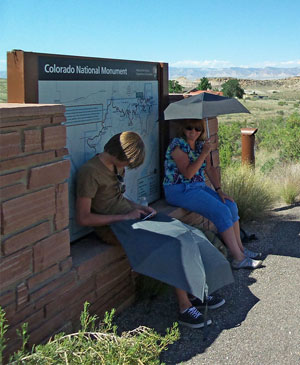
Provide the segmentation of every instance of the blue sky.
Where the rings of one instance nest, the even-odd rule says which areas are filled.
[[[167,62],[170,66],[185,67],[263,67],[267,66],[284,67],[300,67],[300,1],[296,0],[181,0],[48,0],[0,0],[0,71],[6,70],[6,52],[15,49],[35,52],[123,59]]]

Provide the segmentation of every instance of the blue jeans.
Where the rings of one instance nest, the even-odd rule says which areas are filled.
[[[184,184],[164,185],[165,196],[168,203],[175,206],[181,207],[200,214],[214,223],[220,233],[221,233],[232,227],[235,222],[239,220],[237,204],[226,199],[224,204],[217,193],[206,185],[204,182],[194,182],[196,183]]]

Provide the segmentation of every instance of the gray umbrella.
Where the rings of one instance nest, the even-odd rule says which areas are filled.
[[[112,230],[117,237],[124,249],[134,271],[149,276],[173,286],[180,288],[202,299],[205,292],[211,293],[228,284],[233,283],[233,278],[230,266],[228,262],[224,257],[206,238],[202,232],[179,221],[171,218],[159,212],[155,217],[150,220],[143,221],[131,220],[118,222],[111,225]]]
[[[177,102],[172,103],[166,108],[164,112],[165,120],[190,119],[206,119],[208,137],[209,139],[208,118],[213,117],[224,114],[241,113],[250,113],[248,109],[243,106],[237,99],[225,97],[218,95],[205,92],[198,95],[189,97],[184,99]]]

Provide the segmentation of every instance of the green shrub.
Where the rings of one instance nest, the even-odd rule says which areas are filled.
[[[241,166],[230,167],[223,171],[222,172],[222,188],[229,196],[233,197],[237,204],[239,209],[239,213],[241,221],[244,222],[263,218],[271,207],[275,200],[275,196],[268,180],[260,173],[249,167]]]
[[[244,125],[240,122],[234,122],[230,124],[220,123],[219,126],[218,137],[219,145],[220,167],[225,168],[229,166],[233,163],[234,159],[240,158],[241,152],[241,129]]]
[[[278,104],[280,106],[288,105],[287,104],[287,102],[283,101],[279,101]]]
[[[299,194],[299,190],[297,186],[296,187],[293,183],[289,183],[287,182],[281,189],[280,194],[281,192],[281,197],[283,198],[284,202],[288,204],[292,204],[296,203],[296,199]]]
[[[300,103],[294,103],[293,105],[295,108],[299,108],[300,104]]]
[[[112,324],[114,309],[110,313],[106,313],[102,324],[96,329],[97,316],[89,316],[88,309],[88,303],[85,303],[83,311],[81,315],[81,329],[76,333],[66,335],[62,333],[56,336],[47,343],[43,345],[37,345],[30,353],[26,352],[24,346],[19,352],[14,354],[10,360],[10,364],[48,365],[52,364],[93,365],[112,365],[116,364],[124,365],[130,364],[134,365],[153,364],[151,365],[160,364],[159,356],[162,351],[167,350],[167,346],[179,339],[179,334],[178,325],[175,323],[171,329],[167,329],[165,336],[161,336],[151,329],[146,327],[140,327],[132,331],[122,333],[120,337],[117,333],[117,327]],[[26,341],[27,335],[23,333],[22,338]]]
[[[268,160],[261,166],[260,170],[263,174],[267,174],[271,172],[274,168],[275,167],[277,162],[279,162],[276,159],[272,158]]]
[[[272,181],[276,181],[277,190],[278,194],[281,198],[286,204],[293,204],[297,202],[297,198],[300,194],[300,164],[289,164],[279,165],[271,174]]]
[[[259,130],[257,134],[258,142],[260,148],[265,149],[269,152],[279,151],[279,156],[281,161],[300,161],[300,114],[296,112],[292,114],[285,120],[281,117],[273,119],[269,119],[261,122],[259,125]]]

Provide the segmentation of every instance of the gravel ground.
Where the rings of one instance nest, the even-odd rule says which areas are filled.
[[[203,364],[207,365],[228,364],[260,364],[300,365],[300,209],[300,205],[295,206],[282,206],[274,209],[271,216],[265,222],[254,222],[244,227],[248,233],[255,233],[259,240],[245,244],[248,248],[261,251],[265,254],[264,267],[253,271],[245,270],[234,271],[235,283],[222,289],[218,293],[225,297],[226,304],[217,310],[208,312],[213,323],[209,328],[208,337],[204,342],[202,329],[190,329],[180,325],[181,338],[166,351],[162,355],[161,360],[167,364]],[[142,325],[150,327],[163,334],[166,328],[171,326],[177,319],[177,305],[175,295],[171,292],[150,301],[140,301],[121,313],[116,319],[116,323],[121,331],[130,330]]]

